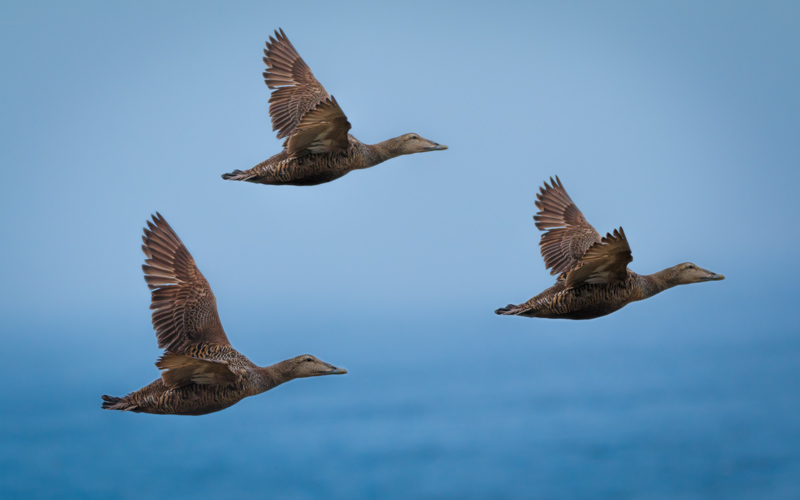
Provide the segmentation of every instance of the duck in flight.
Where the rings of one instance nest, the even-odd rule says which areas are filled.
[[[161,215],[157,213],[144,231],[142,248],[147,259],[143,268],[151,295],[152,320],[159,346],[166,351],[155,364],[162,371],[161,377],[150,384],[123,397],[102,396],[104,409],[162,414],[201,415],[225,409],[246,397],[262,393],[290,380],[297,378],[348,373],[344,369],[338,368],[309,355],[302,355],[265,367],[259,367],[231,346],[220,322],[213,292],[188,251],[175,232]]]
[[[546,268],[551,269],[551,275],[559,275],[557,283],[523,304],[506,306],[495,311],[497,315],[514,315],[543,318],[590,319],[610,314],[632,302],[649,298],[673,286],[709,281],[723,280],[724,276],[701,268],[692,263],[683,263],[649,275],[639,275],[626,267],[632,260],[631,250],[621,227],[602,238],[569,197],[557,176],[554,182],[552,177],[537,194],[536,207],[540,210],[534,217],[538,229],[546,232],[541,237],[540,245]]]
[[[269,100],[272,124],[279,140],[285,138],[281,152],[248,170],[237,170],[222,175],[222,179],[266,184],[307,186],[330,182],[354,170],[369,168],[397,156],[422,152],[446,150],[447,146],[428,140],[412,132],[372,145],[363,143],[348,133],[351,125],[334,97],[330,95],[316,78],[283,32],[279,29],[266,45],[264,61],[267,67],[263,74],[266,84],[273,92]]]

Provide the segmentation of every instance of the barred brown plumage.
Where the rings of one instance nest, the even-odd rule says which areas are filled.
[[[266,184],[308,186],[332,181],[354,170],[368,168],[400,155],[448,149],[447,147],[410,133],[372,145],[362,143],[348,133],[351,125],[334,97],[328,94],[281,29],[267,43],[264,60],[267,68],[263,75],[268,88],[274,89],[269,101],[273,130],[278,132],[277,139],[286,138],[283,145],[284,150],[247,171],[236,170],[222,175],[223,179]]]
[[[261,393],[295,378],[348,373],[344,369],[338,368],[309,355],[302,355],[265,367],[259,367],[231,346],[220,322],[213,292],[181,240],[162,216],[157,213],[144,229],[145,279],[151,291],[152,320],[159,346],[167,350],[155,365],[163,371],[161,377],[145,387],[122,397],[102,396],[104,409],[163,414],[198,415],[219,411],[232,405],[246,397]]]
[[[626,267],[632,260],[631,251],[622,227],[603,237],[591,226],[566,192],[560,180],[557,176],[539,190],[535,204],[539,211],[534,217],[537,228],[545,232],[542,236],[540,245],[546,268],[551,268],[551,275],[560,274],[555,284],[523,304],[506,306],[495,311],[497,315],[517,315],[529,317],[575,319],[591,319],[609,314],[632,302],[645,299],[677,285],[724,279],[724,275],[719,275],[701,268],[691,263],[684,263],[650,275],[639,275]]]

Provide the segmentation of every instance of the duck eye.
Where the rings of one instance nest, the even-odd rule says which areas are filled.
[[[312,358],[306,358],[305,361],[310,362],[312,361]]]
[[[688,264],[687,269],[694,269],[694,266],[693,265],[689,265]]]
[[[416,140],[417,138],[418,140],[418,136],[414,135],[412,135],[411,138],[412,139]]]

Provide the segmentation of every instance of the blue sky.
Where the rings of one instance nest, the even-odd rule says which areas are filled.
[[[276,314],[302,314],[311,303],[317,311],[366,309],[379,315],[399,309],[481,316],[506,303],[525,300],[552,282],[538,255],[538,234],[531,220],[535,191],[548,176],[558,174],[578,205],[601,233],[623,225],[632,245],[635,270],[644,274],[688,260],[728,276],[728,281],[673,291],[649,304],[654,314],[700,302],[699,310],[727,308],[745,315],[737,303],[748,300],[781,325],[796,321],[791,281],[777,277],[796,274],[797,214],[799,84],[797,6],[792,3],[519,3],[414,3],[378,6],[348,2],[326,6],[301,2],[118,4],[84,2],[6,5],[3,18],[4,104],[2,219],[6,298],[0,306],[5,317],[20,320],[34,316],[45,324],[99,316],[134,318],[147,330],[147,291],[140,274],[139,233],[148,215],[158,209],[178,231],[213,286],[226,322],[258,304]],[[280,150],[268,120],[261,50],[269,33],[282,26],[316,75],[341,104],[361,141],[373,142],[411,131],[451,146],[448,152],[409,156],[314,188],[270,187],[221,181],[220,173],[252,166]],[[498,328],[518,321],[497,317]]]
[[[247,333],[228,332],[235,340],[265,323],[248,312],[262,309],[270,320],[292,322],[298,317],[426,317],[487,318],[497,306],[524,301],[552,282],[538,254],[538,234],[532,222],[536,189],[551,175],[558,174],[584,214],[602,233],[623,225],[633,247],[633,269],[644,274],[688,260],[728,276],[726,282],[684,287],[636,307],[667,322],[675,310],[696,314],[695,321],[729,328],[744,322],[789,328],[797,319],[792,282],[777,276],[796,274],[798,152],[798,36],[794,29],[798,8],[791,3],[753,4],[500,4],[491,8],[479,4],[413,3],[377,8],[367,4],[241,3],[229,6],[193,4],[40,4],[7,6],[3,29],[5,120],[1,157],[7,173],[2,195],[6,297],[1,311],[13,324],[34,320],[46,331],[59,324],[102,324],[115,318],[135,321],[149,335],[148,293],[141,276],[140,232],[146,217],[158,209],[183,238],[217,293],[224,324],[235,320],[249,325]],[[273,187],[221,181],[220,173],[254,165],[280,150],[268,120],[261,49],[269,33],[280,25],[324,85],[340,102],[361,141],[373,142],[411,131],[451,146],[448,152],[410,156],[313,188]],[[489,317],[497,329],[586,328]],[[618,320],[607,318],[591,328],[610,326]]]

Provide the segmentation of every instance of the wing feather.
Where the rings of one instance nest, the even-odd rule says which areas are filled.
[[[274,89],[269,101],[273,130],[278,131],[277,138],[282,138],[291,136],[296,128],[307,113],[331,97],[314,75],[288,39],[281,28],[267,42],[263,60],[267,67],[263,74],[265,82],[270,89]]]
[[[537,196],[536,206],[540,210],[534,217],[538,230],[546,231],[542,236],[540,242],[541,252],[547,268],[551,269],[551,276],[569,271],[575,267],[588,249],[594,244],[601,240],[599,233],[588,222],[569,196],[558,177],[554,181],[551,177],[549,186],[546,181]]]
[[[293,133],[287,141],[287,149],[290,155],[298,157],[310,154],[344,152],[349,146],[348,132],[351,126],[335,99],[331,97],[312,110],[305,114]]]
[[[202,359],[174,353],[168,351],[156,362],[156,366],[163,371],[161,375],[163,383],[170,388],[178,388],[193,383],[204,385],[215,385],[222,386],[235,384],[241,377],[241,373],[235,373],[227,362],[214,360]]]
[[[194,260],[177,235],[162,216],[157,213],[144,230],[142,250],[147,258],[142,268],[145,274],[145,279],[151,292],[152,321],[159,347],[179,354],[186,345],[201,342],[210,342],[222,345],[230,345],[218,316],[215,298],[210,286],[195,264]]]
[[[624,281],[628,277],[627,265],[633,260],[631,251],[622,227],[618,230],[614,230],[613,235],[609,233],[598,242],[591,246],[584,254],[577,267],[567,273],[566,280],[566,287],[571,288],[586,284],[612,284]]]

